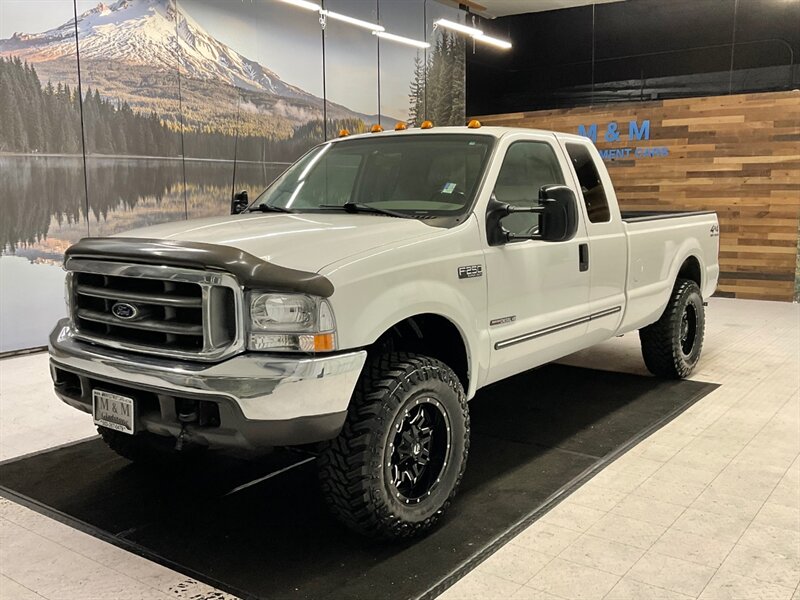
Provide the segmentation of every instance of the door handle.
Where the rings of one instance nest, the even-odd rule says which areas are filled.
[[[579,245],[579,271],[584,272],[589,269],[589,248],[587,243],[583,243]]]

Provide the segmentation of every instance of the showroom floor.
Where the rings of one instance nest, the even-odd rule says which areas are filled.
[[[608,467],[449,589],[441,598],[567,599],[576,598],[749,598],[800,599],[800,305],[711,298],[709,305],[705,351],[694,379],[722,385]],[[12,599],[165,598],[219,599],[230,596],[0,497],[0,597]],[[44,353],[0,360],[0,459],[5,460],[82,439],[95,433],[86,416],[54,400]],[[567,358],[567,364],[643,374],[637,335],[629,335]]]

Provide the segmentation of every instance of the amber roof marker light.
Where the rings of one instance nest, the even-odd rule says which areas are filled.
[[[401,131],[405,130],[409,127],[408,126],[405,122],[400,121],[396,123],[395,128],[394,126],[395,131]]]
[[[345,129],[341,129],[339,132],[339,137],[346,137],[350,135],[350,134],[349,130]]]
[[[432,129],[434,126],[433,122],[429,120],[424,120],[420,126],[421,129]]]
[[[384,131],[383,127],[379,124],[376,124],[371,127],[370,133],[379,133]]]
[[[468,122],[467,127],[471,129],[477,129],[481,127],[482,125],[480,121],[476,119],[473,119]]]

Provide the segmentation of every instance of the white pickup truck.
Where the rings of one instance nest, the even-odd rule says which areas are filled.
[[[257,448],[314,444],[322,488],[334,514],[351,528],[370,536],[392,538],[416,535],[435,525],[453,498],[466,465],[469,437],[468,402],[482,387],[627,332],[639,330],[645,363],[656,376],[685,378],[697,364],[703,342],[704,300],[717,286],[719,226],[714,212],[621,214],[607,170],[592,143],[583,137],[545,131],[485,127],[473,122],[467,127],[413,129],[340,137],[309,150],[252,203],[237,193],[229,216],[157,225],[116,237],[83,239],[66,252],[68,318],[59,322],[50,336],[51,371],[57,394],[66,403],[91,414],[107,444],[124,457],[143,462],[203,454],[199,450],[217,447]]]

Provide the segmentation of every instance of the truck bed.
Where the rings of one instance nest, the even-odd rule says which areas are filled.
[[[714,214],[714,211],[621,211],[621,219],[626,222],[638,222],[676,218],[709,214]]]
[[[621,213],[628,242],[627,306],[620,332],[633,330],[652,323],[663,311],[681,266],[688,257],[694,257],[701,281],[701,290],[704,297],[710,296],[716,287],[719,269],[717,261],[719,237],[719,227],[717,217],[713,211],[673,212],[645,211]]]

